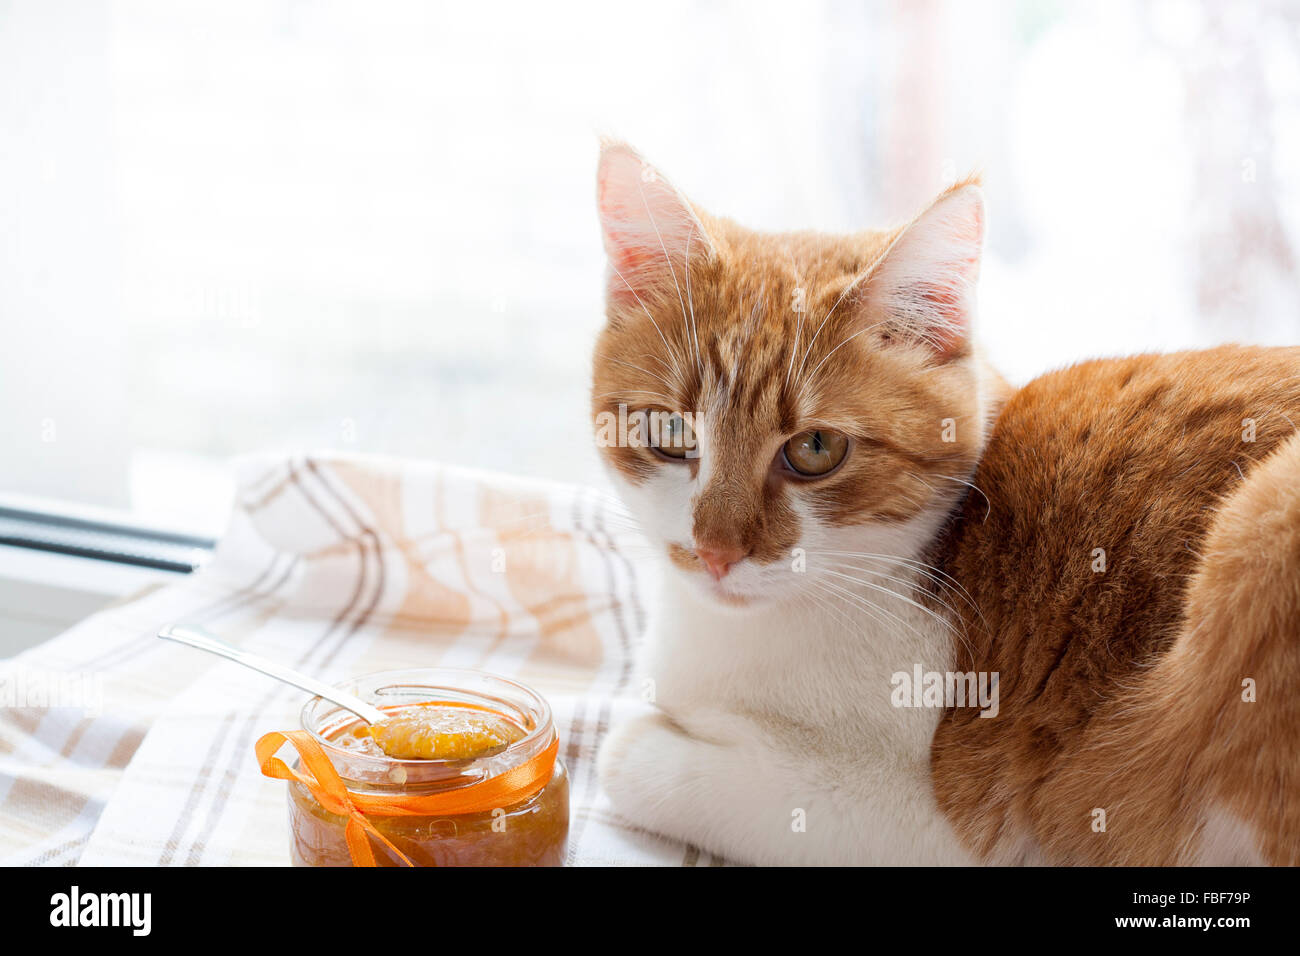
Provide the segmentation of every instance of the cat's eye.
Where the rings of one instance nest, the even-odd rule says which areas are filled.
[[[829,474],[845,459],[849,445],[849,439],[844,434],[827,429],[813,429],[798,434],[785,443],[782,453],[786,464],[793,472],[806,477],[819,477]]]
[[[648,415],[650,447],[660,456],[676,460],[683,460],[697,457],[697,439],[690,423],[682,414],[660,411],[650,411]]]

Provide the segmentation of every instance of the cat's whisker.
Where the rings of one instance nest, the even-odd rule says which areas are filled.
[[[900,561],[938,586],[953,591],[978,612],[978,608],[968,590],[949,574],[931,565],[910,559],[901,559],[894,556],[876,555],[867,553],[847,552],[817,552],[823,554],[878,561]]]
[[[855,592],[843,585],[833,582],[822,580],[819,584],[839,594],[844,598],[856,604],[865,611],[869,609],[884,615],[896,624],[906,629],[915,637],[923,639],[924,635],[910,622],[869,599],[864,595]]]
[[[946,619],[941,615],[901,593],[882,585],[878,585],[844,573],[835,571],[828,571],[827,573],[888,594],[911,605],[929,616],[952,633],[968,653],[972,653],[972,648],[961,628],[953,622]],[[939,603],[955,618],[959,617],[953,607],[940,599]]]
[[[844,596],[849,597],[868,606],[877,612],[885,614],[896,623],[917,633],[910,623],[900,616],[846,585],[835,581],[829,581],[819,577],[812,578],[824,586],[840,590]],[[834,571],[823,571],[824,574],[846,579],[852,583],[857,584],[866,583]],[[867,585],[878,591],[893,595],[892,591],[883,587]]]
[[[610,262],[609,267],[618,277],[632,294],[643,311],[650,320],[663,343],[669,357],[672,361],[678,380],[682,379],[680,368],[677,366],[673,350],[658,323],[635,289],[615,266]]]
[[[936,477],[947,480],[956,482],[966,486],[978,492],[984,499],[986,503],[986,514],[984,519],[986,522],[991,514],[991,502],[986,493],[972,482],[968,480],[941,474],[937,474]]]
[[[790,360],[785,378],[784,387],[788,389],[795,357],[798,353],[798,349],[803,323],[803,317],[806,312],[806,303],[796,311],[797,319],[794,339],[790,346]],[[787,246],[786,252],[795,278],[795,286],[796,292],[805,289],[804,279],[796,259]]]
[[[675,400],[661,392],[645,389],[626,389],[604,393],[594,397],[599,400],[617,397],[629,397],[638,395],[653,399],[669,406],[673,405]]]
[[[733,373],[733,380],[738,381],[743,364],[743,356],[748,346],[751,342],[758,326],[758,314],[763,305],[764,295],[766,288],[766,282],[761,284],[748,318],[744,332],[744,337],[738,345],[736,363]]]
[[[639,186],[642,202],[649,222],[654,231],[670,273],[679,301],[683,322],[687,322],[687,312],[685,302],[672,259],[667,250],[663,237],[648,200],[645,195],[644,181]],[[685,270],[689,273],[689,257],[684,266]]]
[[[639,520],[629,512],[622,510],[607,510],[602,513],[607,518],[623,522],[628,526],[641,530],[641,526]]]
[[[831,572],[842,578],[864,586],[871,587],[871,583],[850,574],[839,572]],[[938,601],[941,607],[955,618],[959,617],[953,607],[945,602]],[[948,628],[955,636],[965,644],[965,637],[961,633],[959,628],[950,624]],[[874,589],[890,593],[899,598],[904,599],[902,595],[890,588],[883,586]],[[849,571],[861,571],[861,569],[850,566],[840,566]]]
[[[847,285],[842,291],[825,316],[811,339],[800,363],[799,371],[795,378],[797,382],[802,376],[803,370],[814,345],[822,330],[840,304],[850,291],[856,287],[863,276],[859,276]]]
[[[816,549],[809,549],[809,554],[851,557],[906,564],[926,573],[937,583],[943,583],[947,586],[958,588],[967,599],[971,597],[967,589],[949,574],[934,566],[913,558],[889,554],[855,551]]]
[[[926,489],[927,495],[919,504],[919,508],[923,509],[930,506],[936,495],[940,494],[939,490],[922,476],[910,471],[903,471],[904,476],[921,485]],[[911,496],[904,493],[904,496],[910,501],[916,502]]]
[[[854,614],[861,615],[871,622],[882,623],[872,609],[864,608],[852,603],[845,602],[843,596],[823,586],[823,582],[812,581],[815,586],[807,596],[809,606],[815,611],[829,611],[851,633],[857,632],[863,625],[862,618],[854,619]],[[820,596],[822,601],[813,600],[813,594]]]
[[[873,604],[830,582],[822,581],[814,578],[811,582],[816,589],[830,599],[829,603],[815,606],[825,608],[837,614],[839,618],[852,631],[861,626],[861,622],[853,620],[845,611],[853,611],[861,614],[875,624],[888,626],[888,622],[882,619],[879,613],[880,609]]]
[[[918,582],[912,578],[907,578],[890,575],[847,561],[827,562],[819,566],[835,568],[854,570],[897,583],[911,589],[917,589]],[[940,597],[932,594],[933,599],[943,607],[955,614],[955,609]]]
[[[642,353],[642,357],[656,364],[663,369],[663,375],[654,375],[648,372],[645,374],[651,374],[667,389],[671,392],[682,392],[686,388],[676,367],[670,365],[658,356],[650,353]],[[669,381],[668,375],[672,377],[673,381]]]
[[[684,269],[690,318],[691,335],[693,340],[697,374],[703,375],[703,362],[699,344],[698,329],[694,308],[690,269],[690,244],[695,232],[693,225],[686,238],[686,263]]]
[[[918,563],[914,570],[932,582],[939,588],[953,595],[970,608],[978,622],[981,629],[988,633],[989,626],[979,606],[967,589],[949,575],[931,566]],[[932,598],[948,609],[955,619],[961,618],[955,608],[936,594],[931,594]],[[861,569],[869,573],[869,569]]]
[[[864,609],[850,603],[846,603],[841,596],[822,586],[820,582],[813,581],[816,586],[800,594],[800,601],[808,607],[812,613],[828,612],[850,633],[857,633],[864,625],[863,617],[868,622],[879,622],[878,617]]]
[[[588,489],[588,494],[593,497],[603,514],[616,516],[634,522],[638,520],[631,510],[617,497],[611,493],[602,489]]]
[[[813,370],[806,381],[809,388],[816,379],[817,374],[830,358],[841,348],[857,337],[877,327],[883,323],[877,322],[870,325],[865,326],[844,339],[827,353]]]
[[[895,491],[895,494],[914,507],[917,512],[923,511],[929,503],[931,496],[927,496],[923,498],[919,498],[914,494],[900,489]]]
[[[927,615],[947,629],[955,633],[959,633],[959,628],[950,621],[946,620],[932,609],[926,607],[912,598],[891,588],[834,570],[824,569],[825,573],[866,587],[891,596],[909,605]]]
[[[932,491],[934,490],[934,486],[922,476],[910,471],[904,471],[905,475],[922,484],[928,489]]]
[[[670,381],[664,375],[653,372],[639,365],[611,357],[611,363],[638,371],[662,385],[669,392],[680,391],[681,386]],[[646,354],[644,357],[660,364],[664,369],[666,373],[672,373],[672,369],[657,356]],[[675,405],[677,400],[670,397],[665,393],[657,393],[658,397],[667,405],[671,407]],[[642,391],[648,394],[657,394],[650,390],[626,389],[627,393]],[[611,392],[601,397],[621,394],[621,392]]]
[[[1280,416],[1287,421],[1291,427],[1293,432],[1297,430],[1297,427],[1290,417],[1283,413],[1279,412]],[[1258,416],[1258,420],[1262,420],[1270,414],[1278,410],[1278,406],[1274,406]],[[1288,381],[1295,378],[1300,378],[1300,376],[1294,376],[1283,381]]]
[[[675,370],[659,357],[650,353],[643,353],[643,356],[651,361],[656,363],[663,369],[665,374],[671,373],[675,374]],[[659,376],[660,381],[668,387],[672,387],[672,383],[668,382],[666,378]]]
[[[963,603],[979,618],[981,625],[987,626],[978,606],[963,588],[959,592],[946,587],[939,579],[928,573],[917,571],[927,580],[933,583]],[[832,562],[827,566],[857,571],[882,577],[900,584],[911,585],[913,589],[917,589],[917,582],[891,577],[850,562]],[[960,620],[958,609],[939,594],[927,592],[928,596],[951,614],[954,620]]]

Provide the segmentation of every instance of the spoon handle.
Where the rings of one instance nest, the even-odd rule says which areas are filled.
[[[230,660],[326,699],[357,715],[370,724],[378,723],[386,717],[385,713],[354,695],[324,682],[300,673],[286,666],[227,644],[200,628],[189,626],[167,625],[158,632],[158,637],[187,645]]]

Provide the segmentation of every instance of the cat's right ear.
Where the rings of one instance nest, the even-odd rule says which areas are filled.
[[[632,148],[622,142],[606,141],[602,143],[597,179],[598,209],[609,266],[608,293],[611,299],[645,299],[657,291],[675,294],[684,287],[687,263],[715,256],[715,247],[690,202]]]

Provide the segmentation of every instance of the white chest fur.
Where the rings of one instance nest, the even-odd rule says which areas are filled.
[[[869,602],[797,600],[746,612],[719,607],[679,582],[669,572],[639,668],[657,707],[615,728],[601,753],[601,778],[618,812],[637,824],[687,841],[737,861],[765,864],[946,864],[971,862],[934,803],[929,772],[930,741],[942,711],[933,707],[896,707],[891,699],[893,674],[915,670],[946,672],[951,666],[952,633],[943,622],[900,597],[859,589]]]

